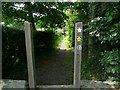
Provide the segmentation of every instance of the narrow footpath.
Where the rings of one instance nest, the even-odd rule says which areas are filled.
[[[36,57],[36,68],[37,84],[40,85],[69,85],[73,84],[73,62],[74,62],[73,60],[74,56],[73,52],[69,51],[71,50],[66,50],[66,47],[64,43],[64,39],[61,43],[60,48],[50,52],[50,53],[46,55],[47,54],[43,55],[38,55],[40,56]]]

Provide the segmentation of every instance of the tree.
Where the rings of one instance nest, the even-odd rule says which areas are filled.
[[[83,77],[88,79],[92,79],[93,77],[97,79],[104,80],[108,79],[110,76],[110,78],[114,77],[114,80],[118,80],[118,78],[117,78],[120,72],[119,73],[120,68],[118,68],[120,54],[119,56],[120,51],[119,47],[120,45],[119,40],[120,42],[120,27],[119,29],[120,21],[120,5],[119,7],[120,2],[113,3],[109,3],[105,2],[101,3],[96,2],[92,3],[80,3],[76,2],[75,4],[74,2],[74,9],[78,11],[79,22],[80,21],[82,21],[84,26],[83,27],[83,52],[82,65],[82,69]],[[111,63],[113,64],[114,62],[114,65],[111,69]],[[97,72],[99,73],[96,73]],[[101,76],[103,77],[100,77]]]
[[[2,2],[2,10],[4,21],[7,17],[7,20],[9,17],[9,19],[11,18],[15,20],[20,20],[21,22],[26,21],[28,21],[32,23],[32,26],[35,31],[36,29],[36,27],[35,27],[38,23],[40,27],[61,27],[64,20],[65,19],[67,18],[65,14],[62,12],[63,8],[61,8],[61,5],[63,5],[62,3],[48,2],[33,2],[35,3],[27,2]]]

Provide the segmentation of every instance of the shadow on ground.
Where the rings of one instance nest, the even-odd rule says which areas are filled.
[[[37,84],[40,85],[69,85],[73,84],[73,64],[74,60],[73,62],[74,58],[73,60],[74,56],[73,53],[69,50],[63,50],[57,49],[55,50],[54,50],[46,54],[42,54],[42,55],[40,54],[34,58],[37,60],[35,60],[36,62],[35,61],[36,70],[36,74]]]

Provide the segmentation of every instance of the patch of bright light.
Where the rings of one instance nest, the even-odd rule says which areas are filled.
[[[71,0],[72,2],[76,2],[78,0]]]
[[[99,20],[100,20],[100,17],[96,18]]]
[[[93,31],[89,33],[91,35],[96,33],[96,31]]]
[[[33,6],[34,2],[34,1],[31,2]]]
[[[99,20],[103,17],[97,17],[97,20]]]
[[[22,3],[17,3],[13,5],[15,6],[12,8],[14,8],[18,10],[22,10],[22,8],[26,5]]]
[[[10,24],[8,25],[6,26],[8,27],[12,27],[14,25]]]
[[[99,33],[95,35],[98,37],[101,35]]]
[[[40,16],[40,14],[38,13],[33,13],[33,16]]]
[[[63,40],[60,46],[60,50],[61,48],[63,50],[68,48],[66,46]]]
[[[94,22],[94,20],[91,20],[91,22]]]
[[[26,5],[22,3],[21,4],[17,4],[16,2],[15,6],[19,8],[21,7],[22,8]]]
[[[1,25],[4,25],[5,23],[6,22],[1,22]]]
[[[37,31],[44,31],[44,28],[38,28]]]
[[[53,5],[52,8],[56,9],[55,5],[54,7]]]
[[[79,0],[63,0],[63,2],[77,2]]]
[[[42,29],[37,29],[37,31],[42,31]]]
[[[117,36],[117,33],[115,33],[111,36]]]

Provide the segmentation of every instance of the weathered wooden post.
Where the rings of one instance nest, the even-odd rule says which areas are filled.
[[[2,27],[0,25],[0,71],[1,75],[0,73],[0,79],[2,79]]]
[[[75,24],[75,47],[74,60],[74,88],[80,88],[80,74],[81,64],[82,50],[82,28],[83,30],[82,26],[82,22],[79,22]]]
[[[35,62],[34,64],[35,60],[34,62],[34,56],[33,43],[32,33],[32,29],[30,28],[32,28],[30,23],[26,21],[25,20],[24,27],[25,33],[25,37],[26,47],[27,59],[28,73],[29,87],[31,89],[36,88],[35,75]]]

